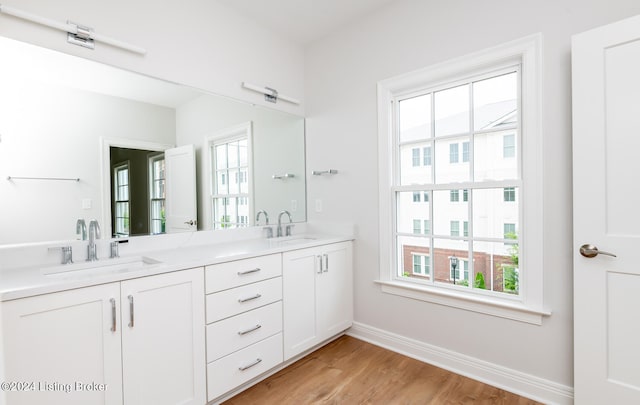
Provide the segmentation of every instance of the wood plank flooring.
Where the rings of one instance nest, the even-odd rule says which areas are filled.
[[[534,401],[453,373],[348,336],[343,336],[227,401],[224,405],[270,404],[282,405],[324,404],[464,404],[539,404]]]

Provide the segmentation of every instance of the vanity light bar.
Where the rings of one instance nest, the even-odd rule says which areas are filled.
[[[18,18],[32,22],[69,33],[68,42],[93,49],[92,44],[94,40],[100,42],[132,52],[140,54],[147,54],[145,49],[128,43],[95,33],[92,29],[75,24],[70,22],[62,23],[46,18],[42,17],[7,6],[0,4],[0,12]]]
[[[263,87],[252,84],[246,82],[242,82],[242,87],[251,90],[261,93],[265,95],[265,100],[271,102],[275,103],[279,100],[283,100],[289,102],[293,104],[299,105],[300,101],[294,98],[280,93],[276,90],[268,87]]]

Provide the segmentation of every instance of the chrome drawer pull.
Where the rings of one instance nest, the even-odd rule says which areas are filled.
[[[237,275],[244,275],[253,273],[258,272],[262,269],[260,268],[256,268],[254,269],[242,271],[237,272]]]
[[[110,299],[111,307],[112,323],[111,330],[112,332],[116,332],[116,302],[114,298],[112,298]]]
[[[253,331],[257,330],[261,328],[261,326],[262,325],[258,324],[257,325],[249,329],[248,329],[241,331],[236,332],[240,335],[244,335]]]
[[[240,372],[241,371],[244,371],[258,364],[263,360],[259,358],[258,357],[255,361],[250,364],[243,366],[239,367]]]
[[[317,273],[320,274],[323,272],[323,260],[321,255],[318,255],[316,256],[319,261],[319,271],[318,269]]]
[[[259,293],[255,295],[250,297],[244,298],[239,298],[238,301],[239,302],[241,303],[256,299],[260,298],[261,297],[261,293],[260,295]]]

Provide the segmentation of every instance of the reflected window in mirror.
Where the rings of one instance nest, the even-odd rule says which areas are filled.
[[[129,225],[130,221],[129,210],[129,161],[117,166],[113,168],[114,190],[114,198],[115,216],[114,220],[115,224],[114,229],[115,236],[129,236]]]
[[[252,215],[252,183],[251,126],[249,122],[240,126],[226,129],[215,135],[208,138],[211,173],[211,204],[213,216],[213,229],[223,229],[245,227],[250,225],[250,219]]]
[[[151,234],[158,234],[165,233],[166,220],[165,213],[165,202],[166,198],[165,189],[166,182],[165,173],[165,161],[164,154],[159,154],[149,157],[150,189],[150,216]]]

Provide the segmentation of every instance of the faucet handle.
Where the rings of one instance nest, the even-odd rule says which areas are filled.
[[[48,249],[49,251],[56,250],[61,250],[62,254],[61,264],[72,264],[73,262],[73,257],[72,246],[61,246],[57,247],[49,247]]]
[[[292,234],[292,228],[296,225],[291,223],[287,225],[286,224],[285,231],[285,236],[291,236]]]

